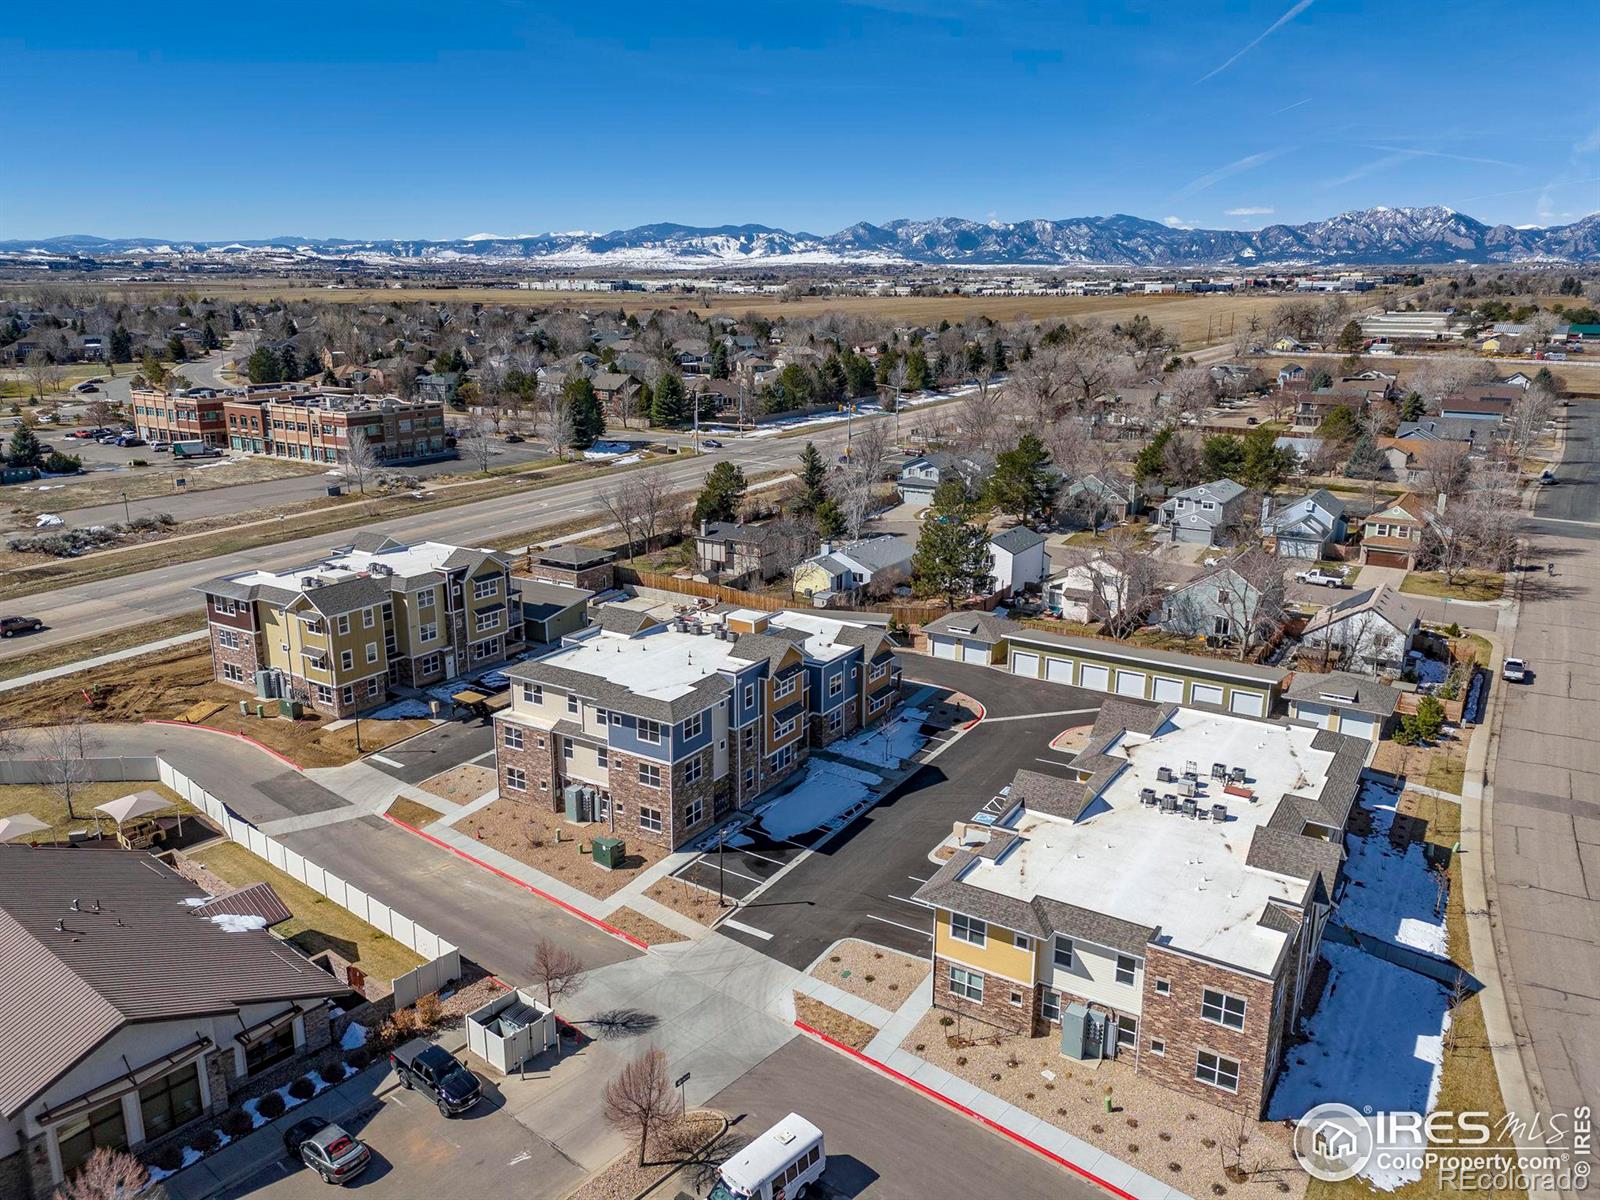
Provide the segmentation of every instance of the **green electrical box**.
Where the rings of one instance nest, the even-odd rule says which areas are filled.
[[[594,839],[592,847],[592,855],[594,862],[608,869],[616,869],[621,867],[625,856],[623,839],[614,837],[599,837]]]
[[[279,704],[279,716],[287,719],[296,720],[300,719],[303,714],[303,706],[301,701],[287,698],[281,698]]]

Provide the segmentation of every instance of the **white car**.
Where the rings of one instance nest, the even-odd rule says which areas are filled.
[[[1320,568],[1314,568],[1307,571],[1299,573],[1296,577],[1299,582],[1310,585],[1332,588],[1341,588],[1345,586],[1344,574],[1327,571]]]
[[[1502,678],[1507,681],[1514,682],[1526,682],[1529,673],[1526,662],[1519,658],[1509,657],[1504,660],[1502,667]]]

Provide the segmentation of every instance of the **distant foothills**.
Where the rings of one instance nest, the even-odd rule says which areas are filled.
[[[1183,228],[1125,215],[1013,222],[983,222],[956,218],[860,223],[827,236],[754,225],[697,227],[663,223],[604,233],[574,232],[521,235],[477,234],[452,240],[283,237],[214,243],[153,238],[106,239],[85,235],[0,241],[0,254],[9,259],[102,260],[155,255],[237,260],[244,270],[255,260],[318,259],[373,263],[403,261],[502,263],[508,267],[726,269],[743,267],[912,265],[1052,267],[1275,267],[1295,265],[1497,263],[1584,263],[1600,261],[1600,212],[1567,225],[1538,228],[1487,224],[1444,206],[1365,209],[1301,225],[1274,224],[1256,231]]]

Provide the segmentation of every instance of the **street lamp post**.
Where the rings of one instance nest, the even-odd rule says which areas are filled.
[[[724,826],[718,829],[718,875],[719,909],[725,906],[724,889],[724,860],[725,836],[726,827]]]
[[[125,510],[125,522],[131,524],[131,511],[128,498],[126,492],[122,491],[120,494]]]

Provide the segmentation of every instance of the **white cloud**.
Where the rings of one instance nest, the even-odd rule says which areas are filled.
[[[1171,228],[1187,230],[1195,227],[1194,221],[1174,215],[1170,215],[1163,218],[1163,224]]]
[[[1262,33],[1220,65],[1200,78],[1197,83],[1203,83],[1227,69],[1243,56],[1311,6],[1314,0],[1299,0]]]
[[[1272,215],[1275,211],[1274,207],[1258,206],[1246,206],[1225,210],[1225,215],[1235,217],[1242,217]]]

